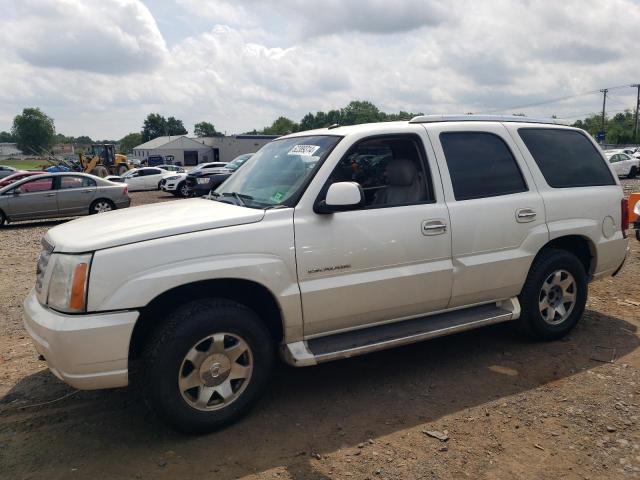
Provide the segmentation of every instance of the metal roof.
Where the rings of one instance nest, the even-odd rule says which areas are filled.
[[[537,123],[546,124],[558,124],[557,120],[550,118],[546,119],[534,118],[511,115],[483,115],[463,114],[461,115],[423,115],[412,118],[408,123],[424,123],[447,122],[474,121],[497,122]]]

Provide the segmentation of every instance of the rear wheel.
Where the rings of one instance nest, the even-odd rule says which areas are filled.
[[[6,217],[4,213],[0,210],[0,228],[6,224]]]
[[[163,420],[177,430],[193,433],[202,433],[214,430],[232,422],[247,412],[258,399],[267,384],[275,358],[272,338],[264,325],[254,312],[235,302],[220,299],[194,301],[179,308],[166,318],[166,322],[150,342],[144,356],[141,376],[146,383],[146,391],[150,404]]]
[[[115,210],[115,206],[111,200],[105,199],[98,199],[91,204],[89,211],[90,214],[95,214],[102,213],[110,211]]]
[[[519,298],[521,304],[522,312],[519,321],[522,328],[528,335],[538,339],[551,340],[560,338],[569,332],[577,323],[583,314],[586,302],[588,289],[587,276],[583,265],[578,258],[565,250],[553,249],[548,249],[538,254],[531,268]]]
[[[101,178],[103,178],[109,175],[108,169],[106,167],[99,165],[94,168],[91,172],[91,174],[97,176]]]
[[[638,170],[635,166],[631,168],[629,172],[628,177],[629,178],[633,179],[634,178],[637,176]]]

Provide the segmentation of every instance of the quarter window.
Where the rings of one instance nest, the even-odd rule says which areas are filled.
[[[536,162],[549,186],[556,188],[607,185],[614,185],[615,182],[609,168],[603,160],[602,156],[590,140],[582,132],[574,130],[539,128],[522,128],[517,131]]]
[[[455,198],[457,201],[504,195],[527,191],[527,187],[513,154],[503,140],[495,134],[484,132],[442,132],[440,138],[450,175]]]
[[[365,193],[365,207],[373,208],[414,204],[434,201],[433,191],[430,179],[425,171],[417,138],[405,137],[378,137],[362,141],[353,147],[336,167],[331,176],[328,184],[346,181],[353,181],[359,183]]]

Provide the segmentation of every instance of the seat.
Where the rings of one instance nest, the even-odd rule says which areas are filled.
[[[388,184],[376,193],[373,203],[375,205],[397,205],[417,203],[425,199],[426,195],[426,188],[421,174],[418,170],[415,162],[405,158],[397,158],[390,161],[386,168],[386,176]]]

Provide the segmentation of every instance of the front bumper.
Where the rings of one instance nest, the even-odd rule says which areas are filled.
[[[67,315],[59,313],[41,305],[38,301],[33,289],[24,301],[24,326],[31,337],[38,352],[45,358],[52,373],[71,386],[78,389],[100,389],[126,386],[128,382],[128,354],[131,335],[136,321],[139,315],[138,311],[127,311],[101,314]]]

